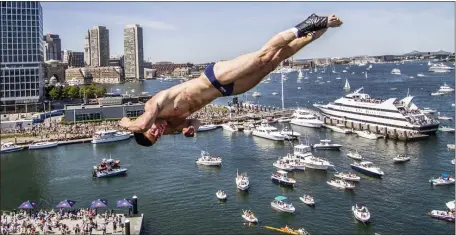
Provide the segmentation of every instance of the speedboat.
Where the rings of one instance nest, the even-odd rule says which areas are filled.
[[[2,143],[1,146],[1,153],[5,153],[19,151],[24,149],[24,147],[23,146],[19,146],[11,142],[6,142],[8,143]]]
[[[448,126],[442,126],[437,129],[443,132],[455,132],[455,129]]]
[[[417,74],[418,77],[424,77],[425,75],[421,73]]]
[[[301,197],[299,197],[300,200],[307,205],[312,206],[314,206],[315,205],[314,198],[309,195],[304,195]]]
[[[342,179],[348,181],[355,182],[359,182],[361,178],[355,174],[353,173],[347,173],[339,172],[334,175],[334,177]]]
[[[391,71],[391,74],[396,75],[401,75],[401,71],[399,69],[395,68]]]
[[[437,210],[433,210],[427,214],[433,218],[441,220],[449,221],[450,222],[454,222],[455,220],[455,212],[453,211],[446,211]]]
[[[363,160],[363,158],[356,149],[355,152],[353,152],[349,150],[347,154],[347,156],[353,159],[358,160]]]
[[[214,130],[218,128],[218,126],[213,124],[207,124],[205,125],[198,126],[200,127],[198,129],[197,132],[202,132],[207,131]]]
[[[103,178],[116,176],[121,175],[125,175],[127,171],[127,169],[125,168],[109,168],[105,170],[101,170],[101,171],[95,166],[94,165],[93,176],[95,178]]]
[[[283,196],[279,196],[275,197],[274,201],[271,202],[271,207],[282,212],[293,213],[295,212],[295,207],[291,204],[293,203],[287,203],[283,201],[287,199],[287,198]]]
[[[312,155],[310,155],[303,158],[301,158],[301,162],[303,163],[306,168],[313,169],[322,170],[326,170],[330,167],[334,167],[333,166],[329,161],[316,157]]]
[[[334,177],[333,177],[326,183],[328,184],[335,187],[343,189],[354,189],[355,187],[356,186],[352,183],[348,183],[350,182],[340,179],[338,179]]]
[[[131,137],[131,133],[129,132],[113,130],[109,130],[105,131],[97,131],[93,136],[91,143],[96,144],[112,142],[120,141],[129,139]]]
[[[257,223],[258,221],[257,217],[256,217],[252,211],[248,210],[244,211],[243,209],[243,212],[242,216],[244,219],[245,220],[251,223]]]
[[[394,163],[400,163],[410,161],[410,157],[406,155],[402,154],[398,154],[395,158],[393,158]]]
[[[222,190],[218,190],[216,193],[216,197],[220,200],[225,200],[227,197],[226,193]]]
[[[248,190],[249,186],[249,179],[246,173],[239,174],[237,171],[236,182],[237,188],[243,191]]]
[[[452,92],[455,90],[449,86],[445,83],[443,83],[445,84],[439,87],[441,88],[437,91],[440,92]]]
[[[300,126],[316,128],[320,128],[324,123],[316,118],[315,116],[308,111],[302,109],[298,109],[294,111],[293,117],[290,122],[292,124]]]
[[[294,129],[289,130],[288,127],[285,127],[281,132],[280,130],[280,134],[284,135],[286,140],[294,140],[298,139],[301,135],[301,134],[295,131],[292,130]]]
[[[263,138],[276,141],[284,141],[286,137],[287,136],[282,135],[276,128],[267,124],[262,123],[260,126],[256,127],[252,133],[252,135]]]
[[[442,175],[438,178],[434,178],[434,177],[429,180],[429,181],[431,184],[432,185],[438,186],[441,185],[446,185],[455,184],[455,179],[454,177],[447,174],[440,174]]]
[[[356,204],[354,205],[356,206],[352,206],[352,211],[356,219],[364,223],[369,221],[370,219],[370,213],[366,206],[361,204],[360,205]]]
[[[367,139],[371,139],[375,140],[381,137],[381,136],[369,131],[365,130],[363,131],[355,131],[355,133],[359,136]]]
[[[384,172],[379,169],[381,168],[376,167],[372,162],[368,161],[364,161],[360,162],[355,162],[352,164],[350,164],[351,168],[357,171],[366,175],[372,176],[381,177],[384,175]]]
[[[220,166],[222,163],[222,159],[219,157],[212,156],[207,152],[202,150],[201,153],[201,157],[196,160],[197,165],[214,166]]]
[[[273,166],[281,170],[287,171],[291,171],[294,170],[294,167],[284,161],[280,159],[278,160],[277,161],[273,163]]]
[[[29,149],[40,149],[56,147],[58,146],[58,142],[39,142],[37,143],[31,143],[33,144],[29,145]]]
[[[313,147],[314,149],[325,150],[338,150],[343,146],[339,144],[334,144],[330,142],[332,141],[328,139],[324,139],[319,141],[321,142],[317,144],[314,144]]]
[[[275,172],[271,177],[271,180],[280,184],[291,186],[295,186],[294,185],[296,182],[296,180],[288,177],[288,172],[282,170],[278,170],[276,174]]]
[[[447,94],[448,93],[438,91],[436,92],[431,93],[431,96],[442,96]]]

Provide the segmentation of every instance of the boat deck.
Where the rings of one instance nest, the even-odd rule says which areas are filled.
[[[130,220],[130,234],[135,235],[140,234],[142,230],[143,220],[144,214],[140,214],[139,216],[130,217],[126,217],[122,216],[122,224],[126,220]],[[75,234],[73,228],[78,224],[82,228],[83,221],[80,219],[73,220],[67,219],[63,219],[58,222],[65,224],[70,227],[71,234]],[[124,230],[121,226],[117,225],[117,228],[114,232],[113,226],[113,222],[109,221],[106,226],[106,234],[125,234]],[[97,216],[94,220],[100,225],[105,221],[102,218]],[[62,232],[55,228],[51,231],[53,232],[48,232],[48,234],[63,234]],[[103,231],[100,229],[93,229],[91,234],[103,234]],[[36,234],[45,234],[37,226]],[[7,214],[7,221],[10,222],[12,218]],[[15,233],[8,233],[11,234],[21,234],[20,230]],[[17,221],[21,225],[24,219]],[[122,213],[117,215],[123,215]]]

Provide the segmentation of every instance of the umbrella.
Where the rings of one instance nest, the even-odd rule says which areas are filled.
[[[57,208],[71,208],[76,202],[77,201],[69,200],[63,200],[65,201],[61,201],[56,207]]]
[[[122,200],[117,201],[117,207],[133,207],[133,205],[131,201],[129,200],[124,199]]]
[[[94,201],[91,204],[90,208],[96,208],[107,207],[107,200],[105,199],[98,199]]]
[[[36,205],[37,207],[37,202],[28,200],[28,201],[22,203],[19,207],[19,209],[33,209]]]

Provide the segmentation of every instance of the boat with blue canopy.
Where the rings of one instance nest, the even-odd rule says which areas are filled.
[[[283,196],[282,196],[279,196],[275,197],[274,201],[271,202],[271,207],[282,212],[293,213],[295,212],[295,207],[291,204],[293,203],[287,203],[284,201],[288,198]]]
[[[429,181],[431,184],[432,185],[446,185],[455,184],[455,179],[454,177],[444,173],[442,173],[440,177],[436,178],[432,177]]]

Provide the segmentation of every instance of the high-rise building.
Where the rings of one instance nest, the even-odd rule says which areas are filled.
[[[44,46],[44,61],[53,60],[62,60],[61,53],[61,40],[58,35],[54,34],[47,34],[43,36]]]
[[[68,64],[68,67],[84,67],[84,52],[73,52],[75,51],[65,49],[63,52],[63,62]]]
[[[1,29],[0,33],[1,37],[0,49],[1,62],[0,67],[1,71],[0,82],[1,112],[19,111],[28,107],[29,112],[36,109],[42,95],[43,82],[43,49],[44,45],[43,38],[43,27],[42,8],[40,2],[30,1],[1,1],[1,19],[0,23]],[[26,104],[35,104],[34,109],[32,105],[23,105]]]
[[[144,70],[143,61],[144,57],[143,48],[143,29],[137,23],[132,25],[127,25],[124,30],[124,71],[126,79],[144,79]]]
[[[109,65],[110,52],[109,43],[109,31],[106,27],[102,26],[94,26],[93,28],[88,30],[87,34],[85,35],[84,52],[84,61],[87,66],[92,66],[96,67],[107,66]]]

